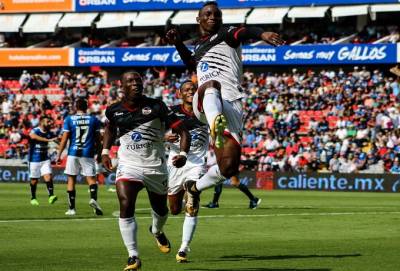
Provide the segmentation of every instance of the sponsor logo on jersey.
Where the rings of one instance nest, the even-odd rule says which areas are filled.
[[[133,134],[132,132],[131,138],[133,141],[138,142],[142,140],[142,134],[138,132],[134,132]]]
[[[200,65],[200,69],[202,72],[206,72],[209,68],[209,67],[208,63],[204,62],[200,62],[199,65]]]
[[[142,110],[142,114],[144,115],[148,115],[151,114],[152,111],[150,107],[144,107]]]
[[[214,78],[219,76],[221,73],[217,70],[215,70],[211,72],[203,75],[204,76],[201,76],[199,80],[201,84],[202,83],[203,83]]]

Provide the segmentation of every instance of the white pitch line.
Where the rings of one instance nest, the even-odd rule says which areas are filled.
[[[294,216],[292,217],[299,216],[336,216],[359,215],[372,215],[395,214],[400,214],[400,211],[395,211],[391,212],[335,212],[329,213],[325,212],[321,213],[288,213],[266,214],[255,214],[245,215],[241,214],[235,215],[209,215],[199,216],[200,219],[205,218],[211,218],[215,219],[222,218],[241,218],[246,217],[250,218],[255,217],[277,217]],[[0,220],[0,223],[12,223],[35,222],[42,222],[75,221],[104,221],[115,220],[118,218],[112,217],[114,218],[109,217],[107,218],[71,218],[49,219],[43,219],[9,220]],[[182,216],[169,216],[169,219],[180,219],[185,218]],[[151,219],[151,216],[147,216],[145,217],[136,217],[136,219]]]

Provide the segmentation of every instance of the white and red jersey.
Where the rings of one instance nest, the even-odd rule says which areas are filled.
[[[106,110],[106,116],[112,129],[118,129],[120,145],[118,152],[119,163],[122,164],[144,169],[165,167],[165,159],[164,136],[166,129],[174,128],[181,123],[177,116],[160,100],[144,97],[138,107],[133,109],[127,107],[121,101],[110,106]]]
[[[233,27],[222,27],[217,33],[199,40],[195,46],[193,55],[195,60],[198,80],[200,86],[206,82],[212,80],[218,81],[221,85],[222,99],[229,101],[233,101],[244,97],[241,86],[242,66],[240,42],[237,37],[238,32],[240,32],[240,29]]]

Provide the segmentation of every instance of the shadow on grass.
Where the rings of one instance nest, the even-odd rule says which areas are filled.
[[[330,271],[333,269],[319,268],[315,269],[311,269],[305,268],[307,269],[301,268],[266,268],[260,267],[262,268],[238,268],[220,269],[211,268],[209,269],[205,268],[187,269],[184,270],[188,270],[207,271],[253,271]]]
[[[254,260],[278,260],[297,259],[318,258],[338,258],[357,257],[362,256],[361,254],[357,253],[355,254],[347,254],[325,255],[275,255],[271,256],[249,255],[229,255],[220,257],[220,259],[214,261],[233,261]]]

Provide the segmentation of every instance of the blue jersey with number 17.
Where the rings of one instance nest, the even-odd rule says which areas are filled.
[[[97,118],[93,116],[76,114],[67,117],[64,121],[64,126],[63,130],[70,133],[69,137],[70,143],[68,151],[68,156],[85,157],[93,158],[95,154],[95,145],[96,135],[100,130],[100,122]]]

